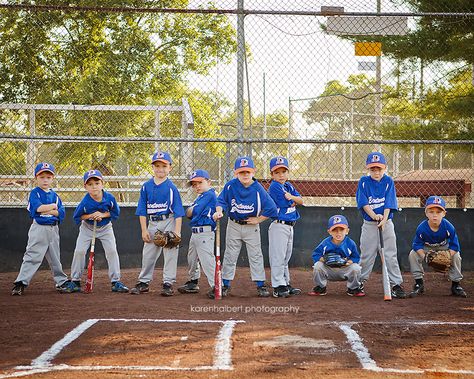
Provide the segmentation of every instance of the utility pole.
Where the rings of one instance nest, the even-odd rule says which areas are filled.
[[[244,26],[244,0],[237,0],[237,7],[238,11],[237,20],[237,120],[238,138],[242,141],[239,145],[238,150],[238,155],[243,156],[244,122],[244,61],[245,57]]]

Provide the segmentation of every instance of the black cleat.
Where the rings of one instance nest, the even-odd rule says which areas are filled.
[[[424,292],[424,285],[419,283],[415,283],[413,289],[408,296],[409,298],[413,298],[423,294]]]
[[[461,297],[466,298],[467,298],[467,294],[462,287],[458,284],[459,285],[453,286],[451,288],[451,292],[453,296]]]
[[[14,296],[20,296],[23,294],[26,287],[22,282],[15,282],[14,285],[13,290],[12,288],[11,295]]]
[[[327,295],[327,292],[326,287],[325,287],[315,286],[312,291],[308,293],[308,295],[313,296],[323,296]]]
[[[130,290],[130,294],[140,294],[149,292],[149,283],[139,282]]]
[[[391,294],[392,298],[404,299],[407,297],[405,292],[401,286],[400,285],[396,285],[392,287]]]
[[[194,281],[187,281],[184,285],[178,288],[178,292],[182,293],[183,294],[194,293],[198,293],[199,292],[199,288],[198,284]]]
[[[284,286],[283,285],[273,288],[273,294],[272,292],[273,297],[277,298],[279,297],[283,297],[285,298],[290,296],[290,293],[287,286]]]
[[[175,295],[171,284],[169,283],[164,283],[162,288],[161,295],[167,297]]]

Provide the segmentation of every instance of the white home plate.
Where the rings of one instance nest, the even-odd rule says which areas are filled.
[[[254,346],[284,347],[291,348],[310,348],[324,350],[334,350],[336,345],[330,340],[320,339],[316,339],[304,337],[297,335],[281,335],[268,340],[254,342]]]

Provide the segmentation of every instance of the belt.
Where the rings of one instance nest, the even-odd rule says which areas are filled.
[[[296,221],[291,221],[279,220],[275,220],[276,223],[279,223],[291,226],[294,226],[296,223]]]
[[[206,225],[205,226],[191,227],[192,233],[198,234],[196,233],[211,232],[213,231],[213,229],[211,225]]]
[[[149,218],[150,221],[161,221],[169,218],[173,215],[169,213],[170,214],[158,215],[150,215]]]
[[[236,223],[242,225],[246,225],[249,223],[245,220],[238,220],[230,217],[231,220]]]

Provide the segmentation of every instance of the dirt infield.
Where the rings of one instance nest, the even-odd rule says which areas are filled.
[[[311,271],[292,269],[293,285],[303,288],[304,294],[286,299],[258,299],[247,269],[238,268],[231,296],[221,301],[207,300],[205,280],[201,280],[201,293],[196,295],[178,295],[168,298],[161,297],[159,280],[152,283],[150,293],[137,296],[111,293],[105,271],[96,271],[95,293],[62,295],[55,292],[50,273],[46,271],[39,272],[22,297],[12,297],[9,292],[16,273],[0,274],[0,302],[2,317],[0,328],[0,345],[4,348],[0,357],[0,377],[25,376],[39,378],[110,378],[133,377],[206,378],[210,377],[239,378],[254,376],[263,377],[309,378],[314,377],[343,378],[474,377],[474,297],[463,299],[449,296],[450,283],[440,274],[429,273],[426,277],[426,294],[418,298],[384,302],[380,275],[374,273],[366,287],[367,297],[353,298],[345,295],[345,283],[329,283],[327,297],[313,297],[305,295],[311,288]],[[467,273],[462,284],[470,296],[474,294],[474,273]],[[123,274],[125,284],[134,285],[139,270],[126,270]],[[179,268],[178,285],[185,281],[185,268]],[[406,289],[412,288],[412,278],[405,273]],[[161,269],[156,269],[155,278],[161,278]]]

